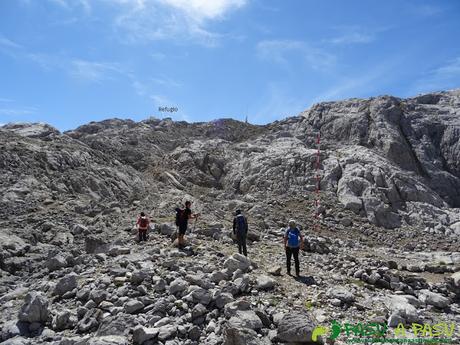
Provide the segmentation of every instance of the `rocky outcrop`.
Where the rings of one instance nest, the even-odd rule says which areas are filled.
[[[432,94],[405,100],[387,96],[361,100],[356,99],[318,104],[300,115],[260,127],[228,119],[191,124],[151,118],[140,122],[116,119],[90,123],[63,134],[46,124],[12,124],[0,127],[0,341],[13,344],[180,344],[191,345],[312,343],[313,331],[327,342],[331,322],[376,322],[393,327],[414,322],[455,322],[460,314],[460,255],[458,251],[460,215],[458,211],[459,179],[459,91]],[[294,218],[305,238],[300,256],[300,277],[287,276],[283,242],[287,221]],[[177,231],[173,211],[187,200],[192,201],[192,209],[201,216],[189,221],[185,249],[174,248]],[[248,219],[248,257],[238,254],[232,230],[234,211],[240,208]],[[151,223],[147,242],[138,242],[135,221],[141,210],[149,215]],[[321,130],[320,175],[321,205],[315,205],[317,133]]]
[[[401,210],[406,202],[422,202],[438,207],[446,206],[459,207],[460,172],[458,168],[460,133],[460,123],[458,118],[459,90],[403,100],[387,96],[363,100],[353,99],[341,102],[321,103],[303,114],[306,123],[302,128],[310,125],[321,132],[322,140],[339,152],[353,160],[353,164],[360,164],[363,175],[347,172],[349,163],[339,164],[342,168],[342,176],[347,178],[344,201],[353,211],[359,211],[359,202],[350,196],[360,197],[370,188],[389,188],[392,193],[390,198],[382,196],[376,198],[382,203],[389,205],[394,209]],[[366,180],[351,187],[348,175],[362,177]],[[343,152],[342,148],[355,145],[354,152]],[[344,193],[343,183],[338,192],[339,196]]]

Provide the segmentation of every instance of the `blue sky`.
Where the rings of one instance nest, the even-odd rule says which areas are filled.
[[[0,123],[29,121],[49,123],[64,131],[88,122],[114,117],[142,120],[150,116],[165,117],[171,114],[157,112],[159,107],[177,107],[179,111],[171,115],[175,120],[204,121],[226,117],[243,120],[247,114],[250,122],[261,124],[294,115],[320,101],[388,94],[404,97],[426,92],[460,87],[460,1],[389,0],[383,1],[325,0],[28,0],[0,0]]]

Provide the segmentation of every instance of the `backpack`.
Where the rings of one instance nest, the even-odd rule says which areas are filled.
[[[294,248],[299,246],[300,244],[299,238],[300,232],[297,227],[293,229],[288,229],[287,233],[288,241],[288,246]]]
[[[176,226],[178,226],[182,223],[183,223],[185,216],[185,209],[176,208],[175,211],[176,211],[176,215],[175,222]]]
[[[245,233],[247,229],[246,228],[246,221],[244,217],[245,216],[237,216],[236,219],[236,224],[237,232],[241,234],[243,234]]]
[[[146,229],[148,226],[148,221],[147,217],[141,217],[140,220],[139,227],[143,229]]]

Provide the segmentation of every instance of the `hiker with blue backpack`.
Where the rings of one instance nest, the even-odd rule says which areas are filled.
[[[243,256],[247,256],[247,252],[246,239],[248,230],[248,226],[246,217],[241,213],[241,210],[236,210],[235,215],[233,222],[233,233],[236,237],[237,240],[239,253],[245,255]]]
[[[299,228],[296,226],[296,222],[293,220],[289,220],[289,226],[285,233],[284,240],[284,244],[286,253],[287,267],[287,274],[291,276],[291,257],[294,256],[296,275],[298,278],[300,274],[299,250],[303,248],[303,237],[300,232]]]

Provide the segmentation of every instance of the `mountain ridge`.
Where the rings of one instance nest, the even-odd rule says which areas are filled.
[[[166,345],[275,344],[299,340],[298,335],[285,331],[293,316],[307,344],[314,326],[334,320],[378,320],[394,328],[400,322],[454,322],[460,314],[460,253],[458,249],[460,230],[459,194],[460,188],[460,90],[404,100],[389,96],[321,103],[298,115],[260,127],[230,119],[197,124],[152,118],[141,121],[111,119],[95,122],[62,133],[47,124],[11,124],[0,128],[0,285],[1,341],[21,344],[124,345],[129,343]],[[302,277],[296,280],[282,273],[285,266],[282,241],[288,220],[295,219],[305,236],[305,248],[300,252]],[[182,251],[171,246],[175,236],[174,209],[190,199],[194,211],[202,215],[189,226],[188,247]],[[249,220],[248,249],[250,260],[236,253],[231,233],[234,210],[241,209]],[[146,244],[137,244],[134,223],[139,212],[147,212],[155,226]],[[316,171],[317,135],[321,133],[320,166]],[[320,192],[316,194],[316,173],[320,175]]]

